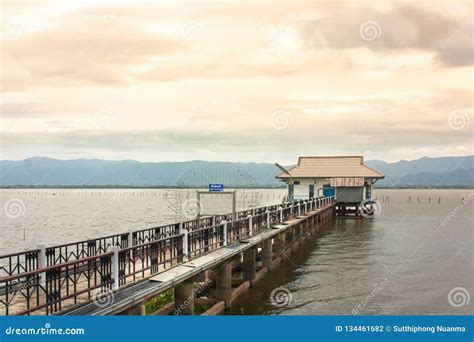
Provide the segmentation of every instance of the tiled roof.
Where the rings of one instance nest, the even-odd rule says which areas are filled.
[[[288,170],[293,178],[318,177],[356,177],[379,178],[384,178],[384,175],[372,169],[364,164],[362,156],[330,156],[328,157],[299,157],[297,165]],[[290,174],[282,173],[276,177],[281,179],[290,178]]]

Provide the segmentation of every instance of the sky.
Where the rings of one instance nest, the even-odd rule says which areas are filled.
[[[1,159],[18,160],[35,156],[69,159],[77,158],[132,159],[143,161],[178,161],[193,160],[294,163],[300,155],[364,155],[366,159],[393,161],[442,156],[460,156],[473,154],[472,106],[473,102],[473,12],[471,1],[239,1],[186,2],[3,0],[1,4]]]

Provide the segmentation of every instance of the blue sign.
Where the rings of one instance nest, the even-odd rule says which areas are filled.
[[[208,189],[211,192],[220,192],[224,191],[224,184],[209,184]]]

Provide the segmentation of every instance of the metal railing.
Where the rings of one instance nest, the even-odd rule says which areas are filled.
[[[236,219],[230,214],[207,217],[88,240],[50,247],[38,246],[38,249],[12,254],[0,256],[0,314],[52,314],[75,305],[90,301],[93,296],[143,279],[232,243],[254,236],[269,228],[335,202],[334,197],[316,198],[307,201],[296,201],[245,210],[235,213]]]
[[[114,282],[111,271],[111,262],[112,252],[85,258],[14,275],[0,279],[0,313],[7,315],[13,314],[18,315],[33,314],[31,313],[48,315],[92,298],[96,292],[107,292]]]
[[[118,250],[118,276],[119,280],[117,288],[126,284],[132,282],[142,279],[174,266],[182,262],[184,254],[183,249],[183,239],[184,233],[173,236],[122,249]]]

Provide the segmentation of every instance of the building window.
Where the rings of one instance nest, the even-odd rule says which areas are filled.
[[[292,184],[296,185],[300,185],[300,181],[294,181],[294,183]]]

